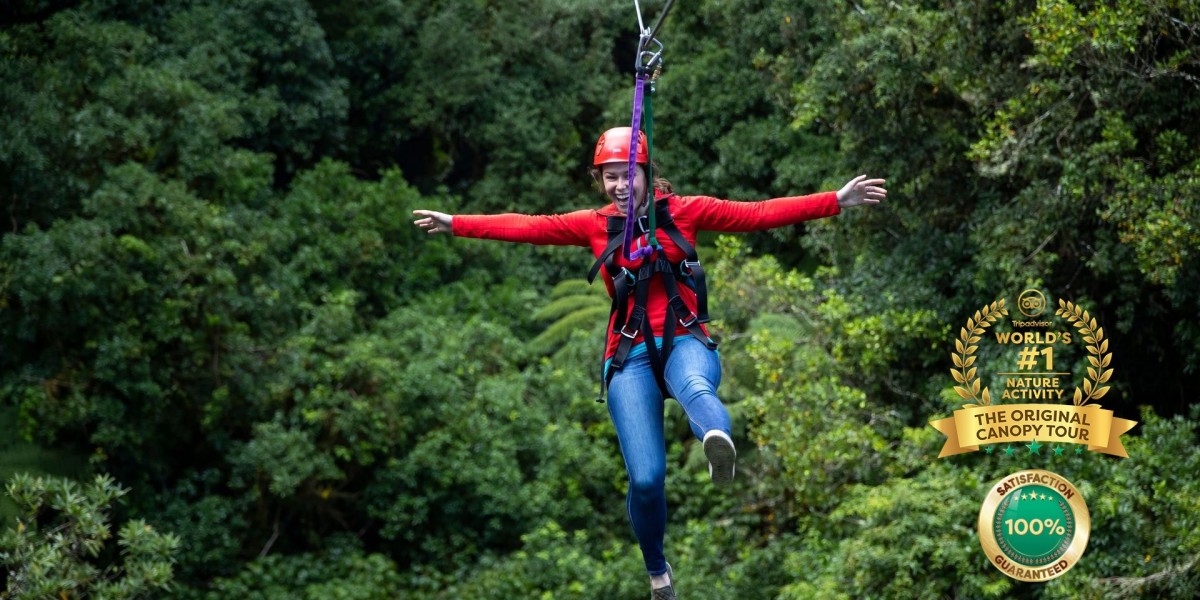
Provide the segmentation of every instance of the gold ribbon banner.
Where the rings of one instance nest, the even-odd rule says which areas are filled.
[[[1088,445],[1088,450],[1128,458],[1119,436],[1129,431],[1138,422],[1114,417],[1113,412],[1094,405],[1015,404],[1009,405],[976,406],[955,411],[952,417],[930,421],[931,425],[948,438],[938,458],[978,450],[980,445],[1034,440]]]

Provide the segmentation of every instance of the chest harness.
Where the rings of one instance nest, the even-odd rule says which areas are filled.
[[[610,318],[612,322],[611,335],[620,335],[620,340],[611,363],[605,374],[603,350],[601,361],[601,386],[597,402],[603,402],[603,395],[616,371],[622,369],[638,334],[642,335],[653,373],[664,397],[669,397],[664,378],[664,370],[674,344],[676,322],[712,351],[718,345],[701,329],[700,324],[709,322],[706,278],[695,249],[684,237],[674,222],[669,210],[669,197],[654,202],[656,227],[668,235],[672,241],[685,255],[685,259],[672,264],[661,249],[644,256],[636,271],[616,265],[616,253],[630,236],[626,234],[626,216],[610,216],[607,221],[608,244],[588,272],[588,284],[594,281],[602,266],[612,279],[613,295]],[[660,277],[667,299],[661,350],[657,347],[646,309],[651,282],[656,274]],[[697,299],[697,311],[693,312],[678,294],[681,284],[693,289]],[[654,226],[648,215],[634,220],[634,227],[640,234],[650,232]],[[629,308],[631,294],[633,307]]]

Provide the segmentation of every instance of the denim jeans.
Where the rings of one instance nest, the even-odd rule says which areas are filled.
[[[663,550],[667,511],[665,492],[664,400],[657,384],[647,355],[643,354],[627,361],[622,369],[615,373],[608,388],[608,409],[616,430],[628,476],[627,512],[640,546],[647,571],[650,575],[661,575],[667,571]],[[687,415],[692,430],[698,439],[714,429],[730,434],[730,416],[715,393],[722,377],[718,355],[694,337],[679,336],[666,365],[665,380],[668,392],[678,401]]]

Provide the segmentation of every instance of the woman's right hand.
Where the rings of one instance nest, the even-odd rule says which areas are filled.
[[[424,210],[414,210],[412,214],[422,217],[414,221],[414,224],[426,230],[429,234],[448,233],[452,234],[453,230],[452,226],[453,216],[440,212]]]
[[[837,200],[840,208],[844,208],[861,205],[871,205],[878,204],[887,197],[887,191],[883,186],[887,182],[883,179],[867,179],[867,175],[863,174],[856,177],[843,186],[837,193]]]

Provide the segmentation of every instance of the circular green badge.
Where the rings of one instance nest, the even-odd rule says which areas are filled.
[[[1045,581],[1058,577],[1077,562],[1087,544],[1090,527],[1090,516],[1080,493],[1070,482],[1049,471],[1031,470],[1013,474],[1000,481],[984,501],[979,517],[980,541],[992,564],[1011,577],[1025,581]]]
[[[1002,551],[1025,567],[1041,567],[1061,557],[1065,553],[1074,537],[1075,527],[1074,515],[1065,498],[1053,489],[1039,485],[1031,485],[1017,493],[1009,494],[999,503],[993,523],[993,532]]]

